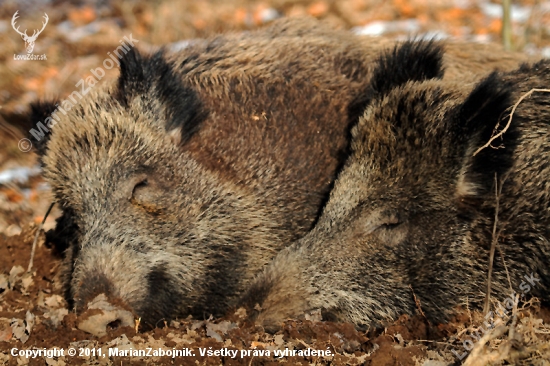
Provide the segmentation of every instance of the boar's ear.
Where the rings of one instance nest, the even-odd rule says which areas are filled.
[[[436,44],[432,41],[417,41],[411,40],[399,45],[395,46],[394,50],[385,52],[378,58],[376,67],[373,74],[371,82],[371,88],[380,95],[384,95],[394,88],[403,84],[409,81],[420,81],[443,77],[443,50],[441,46]]]
[[[185,143],[198,128],[205,115],[198,94],[189,86],[185,85],[182,77],[174,70],[174,66],[167,61],[162,50],[145,57],[132,47],[122,58],[120,62],[121,71],[118,81],[118,87],[114,97],[123,105],[128,107],[134,98],[141,97],[144,108],[148,108],[160,114],[167,132],[176,137],[177,142]],[[160,104],[160,111],[158,106]]]
[[[38,101],[30,104],[30,110],[28,116],[31,127],[30,134],[28,137],[33,144],[39,156],[42,157],[46,154],[48,142],[50,138],[50,127],[49,127],[53,112],[57,109],[56,105],[57,103],[53,101]],[[50,118],[50,120],[46,119]]]
[[[117,99],[123,103],[128,103],[133,98],[140,94],[146,93],[150,87],[150,86],[147,82],[146,76],[144,68],[145,64],[143,57],[135,48],[131,48],[128,53],[124,54],[120,61],[120,75],[118,81]]]
[[[373,98],[382,97],[387,94],[393,89],[410,81],[422,81],[436,78],[441,79],[444,73],[443,62],[443,50],[441,46],[431,41],[419,41],[409,40],[381,54],[376,61],[370,83],[365,93],[360,94],[356,99],[351,102],[348,108],[348,115],[351,120],[356,120],[364,111]]]
[[[466,147],[464,160],[457,187],[457,195],[462,198],[479,196],[490,191],[494,184],[495,174],[499,180],[506,174],[513,162],[513,155],[519,135],[516,126],[513,122],[503,136],[494,141],[491,145],[480,150],[490,139],[501,131],[507,123],[509,117],[508,110],[512,103],[510,91],[512,87],[508,82],[503,81],[497,72],[493,72],[477,86],[459,108],[454,134],[457,143]]]

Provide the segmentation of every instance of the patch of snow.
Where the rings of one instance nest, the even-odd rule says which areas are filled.
[[[168,45],[168,49],[172,52],[177,52],[185,49],[193,45],[205,41],[201,39],[192,39],[190,40],[183,40],[175,42],[172,43]]]
[[[41,170],[40,166],[36,166],[32,167],[21,167],[9,169],[0,172],[0,184],[13,183],[26,183],[30,177],[36,176],[40,174]]]
[[[515,22],[524,23],[528,20],[531,13],[531,7],[521,6],[513,4],[511,6],[511,19]],[[482,12],[487,16],[493,18],[502,18],[503,12],[502,5],[486,2],[484,2],[479,5]]]
[[[262,23],[267,23],[277,19],[281,17],[281,15],[276,9],[272,8],[266,8],[268,9],[263,9],[260,13],[260,18]]]
[[[413,33],[417,33],[421,27],[417,19],[408,19],[407,20],[389,21],[375,21],[363,26],[353,28],[352,31],[358,35],[379,36],[389,33],[402,32]]]

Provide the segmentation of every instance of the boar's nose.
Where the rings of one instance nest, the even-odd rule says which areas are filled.
[[[99,337],[106,335],[108,330],[124,326],[134,326],[134,317],[131,312],[120,307],[112,304],[108,301],[105,294],[100,294],[90,302],[87,304],[87,308],[79,317],[77,323],[77,328],[84,331]]]
[[[107,299],[111,299],[113,286],[112,282],[108,280],[106,276],[102,274],[94,274],[81,281],[74,287],[74,294],[75,306],[77,311],[83,311],[87,308],[87,304],[101,294],[105,295]]]
[[[77,326],[79,329],[100,337],[106,334],[108,330],[124,326],[134,326],[134,317],[131,311],[127,310],[128,307],[119,299],[112,299],[111,283],[102,275],[96,276],[88,282],[80,285],[75,294],[75,303],[77,310],[80,314],[77,321]]]

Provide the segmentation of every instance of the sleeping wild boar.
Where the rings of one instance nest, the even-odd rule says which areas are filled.
[[[159,52],[147,57],[132,49],[122,59],[119,80],[105,88],[98,86],[70,110],[53,113],[57,121],[39,147],[44,173],[63,211],[55,231],[47,236],[64,254],[62,279],[70,306],[81,312],[97,295],[104,294],[111,303],[124,304],[142,319],[142,324],[149,328],[175,317],[220,315],[239,298],[257,273],[282,249],[311,230],[347,152],[350,127],[365,109],[364,91],[368,88],[371,65],[387,40],[361,38],[344,31],[337,31],[310,19],[278,21],[266,29],[247,33],[223,35],[194,43],[177,53]],[[483,46],[472,46],[477,55],[470,55],[457,45],[449,45],[449,56],[444,61],[463,81],[472,79],[473,72],[494,65],[495,52]],[[41,103],[33,106],[33,121],[44,121],[55,110],[55,103]],[[500,53],[500,67],[509,68],[524,56]]]
[[[547,88],[550,84],[550,61],[546,60],[505,73],[493,72],[473,89],[442,80],[442,49],[430,42],[407,43],[380,57],[367,98],[370,102],[352,133],[351,154],[336,181],[328,202],[314,229],[303,238],[281,252],[254,282],[240,303],[252,310],[251,318],[268,329],[276,329],[282,321],[319,308],[326,319],[352,322],[359,326],[379,326],[405,313],[412,314],[417,310],[415,296],[427,318],[434,322],[446,320],[459,303],[481,308],[486,295],[492,239],[496,238],[504,260],[496,253],[491,277],[493,298],[502,299],[510,296],[511,288],[518,294],[534,295],[548,303],[550,296],[550,93],[536,92],[522,101],[514,112],[511,124],[504,133],[512,105],[533,88]],[[477,151],[499,132],[504,132],[490,146]],[[507,278],[505,265],[509,271],[511,284]],[[498,219],[494,236],[495,214]]]
[[[55,230],[47,236],[64,254],[62,277],[69,305],[80,312],[98,295],[105,294],[110,303],[123,304],[141,318],[142,328],[153,327],[175,317],[221,315],[279,250],[305,234],[311,228],[326,197],[347,146],[350,122],[357,119],[351,106],[355,96],[365,89],[368,70],[364,46],[346,32],[338,32],[312,21],[283,20],[261,31],[219,36],[194,44],[176,53],[160,52],[146,56],[133,49],[123,56],[119,80],[103,88],[98,86],[69,111],[54,113],[58,120],[39,146],[44,173],[63,212]],[[32,107],[32,121],[44,121],[55,109],[55,103],[42,102]],[[306,28],[310,37],[302,37]]]

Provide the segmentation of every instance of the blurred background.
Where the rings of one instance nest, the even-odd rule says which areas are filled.
[[[78,89],[75,85],[79,80],[90,76],[90,69],[100,66],[107,54],[119,46],[119,41],[130,34],[139,41],[138,47],[145,50],[171,43],[175,46],[183,46],[187,41],[226,31],[244,31],[261,27],[280,17],[295,17],[308,15],[362,35],[403,39],[411,36],[479,42],[493,42],[502,43],[503,13],[509,15],[508,48],[541,57],[550,57],[550,0],[511,1],[508,12],[504,12],[502,1],[476,0],[275,0],[255,1],[247,0],[225,1],[214,0],[190,1],[150,1],[138,0],[122,1],[0,0],[0,111],[0,234],[17,235],[28,222],[40,222],[51,199],[47,185],[40,179],[35,153],[22,153],[17,144],[30,128],[24,117],[30,102],[40,98],[63,97]],[[24,42],[11,25],[16,10],[19,16],[15,23],[29,35],[43,27],[45,12],[49,21],[37,38],[33,53],[37,55],[45,54],[48,60],[30,61],[17,60],[15,55],[26,55]],[[102,82],[109,77],[115,77],[118,71],[116,67],[108,71]],[[46,229],[54,225],[53,216],[46,222]]]

